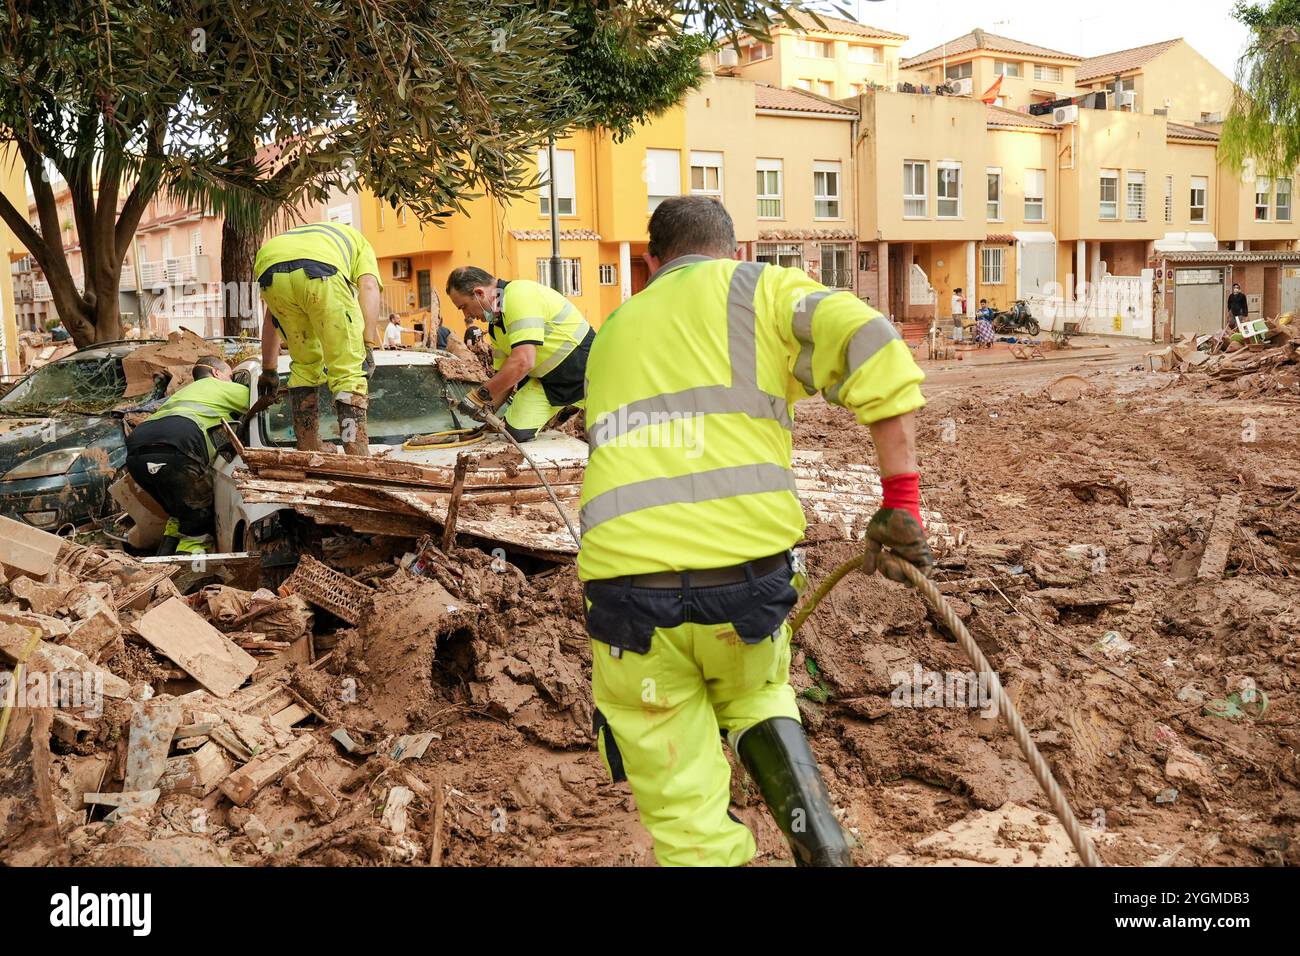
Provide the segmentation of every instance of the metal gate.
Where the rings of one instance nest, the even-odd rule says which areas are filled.
[[[1175,312],[1174,335],[1179,336],[1195,333],[1211,333],[1224,329],[1226,317],[1226,301],[1224,297],[1222,268],[1204,268],[1200,269],[1178,269],[1175,274]]]
[[[1282,271],[1281,284],[1281,312],[1284,313],[1300,311],[1300,268],[1292,267],[1284,267]]]

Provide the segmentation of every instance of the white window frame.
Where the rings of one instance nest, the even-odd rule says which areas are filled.
[[[1147,209],[1145,170],[1127,170],[1125,176],[1125,215],[1126,221],[1146,221]]]
[[[1001,167],[986,167],[986,220],[992,222],[1003,222],[1003,173]],[[990,186],[996,183],[996,199],[989,199],[987,194]]]
[[[881,47],[862,44],[848,44],[848,61],[857,64],[881,64],[883,60],[883,51]]]
[[[1014,78],[1023,78],[1023,64],[1018,61],[994,60],[993,71],[994,75],[1008,76]]]
[[[905,219],[929,219],[928,196],[928,173],[929,165],[928,161],[912,160],[904,160],[903,214]],[[908,202],[914,203],[921,202],[921,212],[908,212]],[[917,192],[912,191],[912,187],[916,185],[918,178],[916,171],[919,167],[921,191]]]
[[[797,39],[796,46],[796,52],[799,56],[812,59],[834,59],[834,41],[822,40],[811,38],[804,36]],[[821,50],[826,52],[817,52]]]
[[[720,151],[690,150],[689,188],[692,194],[709,196],[722,201],[724,193],[724,180],[723,176],[724,154]],[[701,188],[696,188],[694,172],[699,168],[702,172],[701,180],[705,185]],[[716,174],[716,188],[708,188],[709,170],[714,170]]]
[[[962,219],[962,194],[963,190],[962,163],[954,161],[938,161],[936,165],[936,219]],[[942,187],[945,179],[944,173],[955,171],[956,196],[950,196],[944,195]],[[945,203],[955,203],[955,210],[948,213],[943,212]]]
[[[1099,196],[1098,219],[1102,221],[1118,221],[1120,217],[1120,170],[1113,168],[1102,168],[1099,175]],[[1107,200],[1107,183],[1113,184],[1113,197]],[[1110,211],[1108,216],[1108,206]]]
[[[852,289],[854,285],[853,260],[853,253],[852,244],[847,242],[820,243],[819,249],[821,274],[820,282],[829,288],[840,289]],[[841,271],[832,267],[828,269],[828,250],[831,254],[831,258],[842,254],[844,267]],[[836,284],[837,272],[842,281]]]
[[[576,150],[556,149],[557,163],[556,192],[558,215],[562,217],[573,217],[577,215],[576,196]],[[547,150],[538,150],[539,200],[539,216],[549,217],[549,159]]]
[[[1174,191],[1174,177],[1168,174],[1165,178],[1164,215],[1165,224],[1169,224],[1173,222]]]
[[[582,296],[581,258],[561,258],[561,266],[562,294],[568,296]],[[550,265],[550,257],[536,258],[538,283],[550,287],[549,277]]]
[[[1203,176],[1191,176],[1190,180],[1189,195],[1189,221],[1193,223],[1208,223],[1208,203],[1209,177]],[[1200,203],[1196,202],[1199,193]]]
[[[1046,222],[1046,170],[1038,168],[1027,168],[1025,172],[1024,187],[1024,222]],[[1032,206],[1037,206],[1038,216],[1031,215]],[[1038,181],[1037,186],[1031,189],[1031,184],[1036,177]]]
[[[815,161],[813,173],[814,209],[814,220],[843,220],[843,210],[842,187],[843,182],[842,165],[841,161]],[[830,191],[825,188],[830,185],[828,179],[833,176],[834,182],[834,190]],[[823,204],[826,208],[826,215],[819,214]]]
[[[767,220],[780,220],[785,218],[783,194],[783,160],[775,158],[756,158],[756,187],[758,219]],[[776,203],[776,213],[765,215],[763,209],[763,202]],[[776,192],[769,191],[772,179],[764,174],[775,173]]]
[[[1293,180],[1288,177],[1280,177],[1275,181],[1274,196],[1274,202],[1275,222],[1291,222],[1293,214]],[[1287,183],[1285,193],[1287,200],[1285,207],[1280,200],[1284,193],[1281,187],[1283,183]],[[1282,214],[1285,208],[1285,216]]]
[[[981,262],[980,285],[1005,285],[1005,248],[997,246],[981,246]]]
[[[647,189],[647,212],[652,213],[663,200],[681,195],[681,151],[677,149],[647,148],[645,160],[645,177]]]
[[[754,242],[754,255],[755,261],[778,265],[779,266],[803,269],[803,244],[799,242]]]
[[[601,286],[614,286],[618,285],[618,274],[616,264],[606,263],[601,263],[598,268],[598,281]]]
[[[1258,222],[1270,222],[1269,216],[1272,200],[1272,181],[1269,177],[1257,176],[1255,186],[1255,209],[1254,220]],[[1261,195],[1264,199],[1261,204]],[[1262,209],[1263,215],[1260,215]]]
[[[1062,82],[1063,78],[1063,68],[1058,65],[1034,64],[1033,77],[1035,81]]]

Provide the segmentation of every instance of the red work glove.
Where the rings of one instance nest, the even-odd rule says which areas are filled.
[[[872,518],[867,529],[863,568],[869,574],[879,570],[887,577],[902,582],[907,581],[900,572],[891,571],[890,563],[881,561],[880,557],[885,547],[893,557],[910,562],[927,576],[932,572],[935,562],[927,542],[919,509],[919,474],[914,472],[882,478],[883,499],[881,507]]]

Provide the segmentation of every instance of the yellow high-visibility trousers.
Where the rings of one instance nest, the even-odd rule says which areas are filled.
[[[528,378],[522,386],[515,392],[505,413],[504,422],[515,432],[535,432],[541,429],[557,414],[565,408],[571,406],[582,408],[586,402],[581,401],[560,405],[552,405],[539,379]]]
[[[653,837],[656,858],[661,865],[738,866],[749,862],[755,854],[755,839],[746,827],[729,816],[730,767],[722,748],[720,730],[732,738],[761,721],[780,716],[800,719],[794,692],[789,683],[791,631],[785,623],[776,638],[746,645],[729,624],[689,624],[655,631],[648,654],[625,653],[612,657],[609,645],[592,640],[594,702],[607,725],[598,735],[598,746],[611,773],[620,762],[630,784],[642,822]],[[607,732],[618,754],[611,754]]]
[[[368,390],[363,365],[365,358],[364,322],[358,301],[350,285],[341,273],[326,278],[312,279],[302,269],[292,272],[275,274],[271,285],[261,290],[262,299],[270,310],[285,340],[290,356],[289,388],[327,384],[336,399],[347,394],[366,395]]]

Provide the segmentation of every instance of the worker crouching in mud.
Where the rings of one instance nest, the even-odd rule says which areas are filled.
[[[225,421],[238,419],[249,407],[249,388],[231,381],[231,367],[222,358],[204,357],[193,368],[193,382],[177,390],[148,419],[132,430],[126,439],[127,452],[126,467],[132,478],[168,512],[168,520],[160,553],[207,553],[214,525],[213,486],[211,464],[216,451],[208,433]]]
[[[277,364],[282,336],[290,355],[289,394],[297,449],[305,451],[324,451],[319,435],[317,388],[326,383],[333,395],[344,454],[365,456],[369,454],[367,422],[368,373],[374,369],[370,351],[380,343],[381,310],[379,270],[373,247],[357,229],[340,223],[312,223],[289,230],[265,242],[257,253],[254,269],[266,308],[262,331],[262,372],[258,381],[259,398],[280,388]]]
[[[469,414],[483,421],[476,408],[494,412],[519,384],[504,418],[504,427],[517,442],[530,442],[551,418],[568,406],[583,407],[586,362],[595,333],[578,308],[555,290],[530,280],[502,281],[476,266],[453,269],[445,290],[469,323],[481,317],[486,320],[492,345],[494,374],[485,384],[473,390],[461,404]]]
[[[737,260],[733,222],[720,202],[695,196],[665,200],[649,224],[650,283],[608,317],[590,350],[586,418],[591,453],[581,495],[582,543],[577,565],[585,590],[598,746],[615,780],[627,777],[661,865],[743,865],[755,856],[754,836],[729,812],[730,774],[720,731],[755,780],[800,865],[850,866],[850,852],[800,721],[789,677],[792,635],[786,620],[803,587],[790,549],[803,537],[805,521],[791,465],[793,402],[819,390],[828,402],[851,409],[871,433],[883,479],[884,500],[869,525],[865,568],[873,573],[882,547],[927,572],[934,566],[921,523],[912,413],[923,405],[921,372],[890,322],[850,292],[831,292],[799,270]]]

